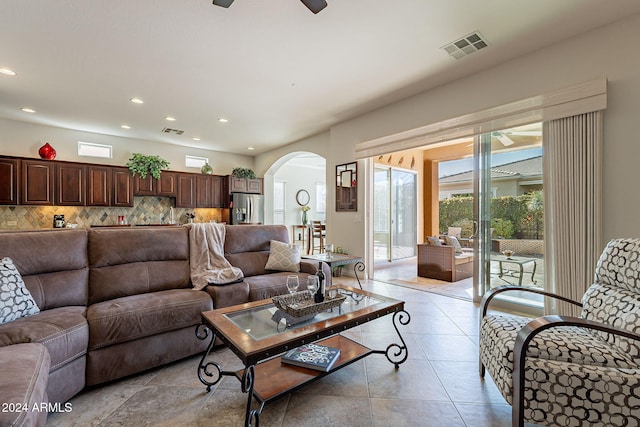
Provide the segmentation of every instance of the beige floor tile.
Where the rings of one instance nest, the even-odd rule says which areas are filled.
[[[448,402],[432,401],[406,400],[384,399],[372,399],[372,409],[374,422],[374,426],[379,427],[413,427],[417,426],[426,427],[443,427],[462,426],[463,422],[454,405]]]

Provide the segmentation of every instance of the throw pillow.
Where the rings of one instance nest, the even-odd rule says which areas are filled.
[[[8,323],[19,318],[39,313],[39,309],[28,289],[27,289],[21,276],[10,258],[6,257],[0,260],[0,324]]]
[[[436,236],[428,236],[426,237],[427,241],[427,244],[433,246],[441,246],[441,244],[440,239]]]
[[[456,237],[454,236],[445,236],[445,243],[450,246],[453,246],[456,253],[462,253],[462,248],[460,243]]]
[[[300,246],[295,245],[273,240],[270,241],[270,254],[265,269],[270,270],[284,271],[299,272],[300,264]]]

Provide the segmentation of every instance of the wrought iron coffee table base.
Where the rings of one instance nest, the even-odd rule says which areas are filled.
[[[245,417],[245,427],[259,427],[260,416],[268,399],[261,399],[255,396],[259,405],[257,409],[252,409],[253,405],[255,373],[256,365],[250,365],[239,371],[224,371],[219,364],[214,361],[206,362],[216,342],[216,333],[203,322],[196,327],[195,334],[198,339],[205,340],[210,337],[210,342],[206,351],[200,361],[197,374],[200,381],[205,385],[208,393],[224,376],[234,376],[240,380],[242,393],[248,393]],[[384,354],[389,362],[395,365],[395,369],[399,369],[400,365],[408,359],[408,350],[405,342],[398,328],[398,324],[407,325],[410,321],[410,315],[405,309],[393,313],[393,325],[401,343],[392,343],[384,350],[373,350],[360,346],[366,350],[356,357],[341,364],[328,372],[317,372],[317,376],[302,383],[286,392],[292,391],[303,385],[321,378],[337,370],[371,354]],[[348,329],[360,323],[352,325],[345,325],[344,330]]]

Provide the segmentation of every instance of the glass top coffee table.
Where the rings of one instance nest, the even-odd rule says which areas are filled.
[[[198,376],[201,382],[206,385],[208,391],[225,376],[234,376],[240,380],[242,392],[248,393],[245,421],[245,426],[259,425],[259,417],[266,403],[344,367],[371,354],[383,354],[397,369],[408,357],[406,345],[398,329],[398,324],[405,325],[410,322],[410,314],[404,310],[404,301],[394,299],[347,286],[333,287],[347,297],[340,306],[318,313],[313,318],[291,325],[279,316],[276,308],[270,299],[202,312],[202,322],[196,329],[196,336],[201,340],[210,339],[210,344],[198,367]],[[304,344],[314,342],[340,349],[340,357],[332,368],[327,372],[282,364],[279,356],[283,353]],[[343,331],[389,314],[393,314],[392,321],[400,342],[389,344],[385,350],[371,349],[341,335]],[[207,361],[217,338],[225,343],[242,361],[245,368],[238,371],[225,371],[216,361]],[[260,405],[257,409],[251,409],[254,397]]]

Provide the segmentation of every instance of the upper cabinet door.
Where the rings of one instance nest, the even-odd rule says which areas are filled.
[[[253,179],[247,179],[247,192],[250,193],[262,194],[263,190],[263,179],[261,178],[257,178]]]
[[[0,158],[0,205],[17,205],[19,200],[18,193],[18,187],[20,159]]]
[[[133,182],[131,173],[128,168],[122,168],[112,167],[112,173],[113,189],[111,206],[128,207],[133,207]]]
[[[232,192],[247,192],[247,180],[244,178],[240,178],[233,176],[229,176],[229,191]]]
[[[187,208],[195,208],[195,174],[183,173],[177,173],[177,188],[176,207]]]
[[[87,195],[86,197],[88,206],[110,206],[111,202],[112,187],[111,176],[111,166],[88,165],[87,170]]]
[[[225,202],[224,191],[224,179],[222,176],[212,175],[211,178],[211,206],[214,208],[223,208]]]
[[[22,161],[22,179],[21,204],[28,205],[48,205],[50,206],[54,204],[54,174],[55,164],[48,161],[32,160],[26,159]]]
[[[81,206],[85,205],[85,187],[86,183],[85,166],[80,164],[57,162],[55,166],[56,177],[55,182],[56,205],[67,206]]]
[[[212,193],[211,186],[212,188],[212,183],[210,175],[196,175],[196,208],[208,208],[212,207]]]
[[[157,196],[177,197],[177,181],[176,183],[177,176],[175,172],[162,172],[159,179],[156,183],[157,186],[156,191]]]
[[[134,195],[139,196],[156,195],[156,180],[149,174],[147,174],[146,178],[142,178],[140,175],[136,174],[133,178],[134,186]]]

